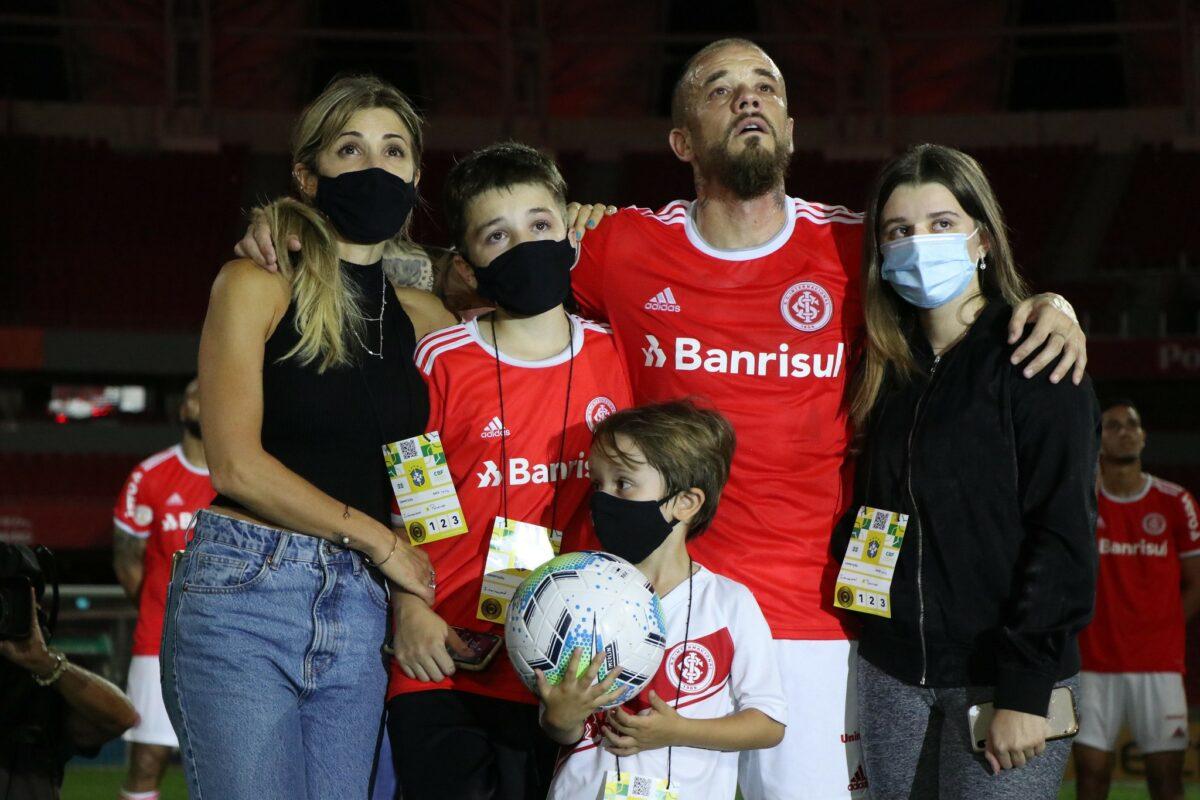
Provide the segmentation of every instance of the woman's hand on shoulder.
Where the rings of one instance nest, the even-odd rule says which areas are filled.
[[[431,293],[409,287],[394,287],[396,296],[412,322],[417,340],[435,331],[458,324],[459,319],[447,309],[440,299]]]

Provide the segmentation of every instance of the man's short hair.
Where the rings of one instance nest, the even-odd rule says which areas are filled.
[[[447,178],[443,200],[450,235],[457,248],[464,254],[467,229],[466,213],[470,202],[481,194],[494,189],[504,189],[523,184],[538,184],[544,186],[555,199],[565,220],[567,186],[553,159],[534,148],[514,141],[508,141],[489,145],[476,150],[453,166]]]
[[[615,442],[618,435],[627,436],[642,453],[647,463],[661,474],[666,485],[666,496],[671,497],[693,487],[702,490],[706,499],[689,524],[688,539],[698,535],[707,528],[715,514],[722,490],[728,479],[736,443],[734,429],[718,411],[700,408],[689,400],[678,400],[623,410],[604,419],[596,428],[593,445],[615,460],[635,467],[628,454],[621,451]]]
[[[672,91],[671,112],[673,128],[685,128],[691,111],[689,87],[686,81],[687,77],[693,70],[697,62],[712,52],[729,47],[746,47],[756,49],[765,52],[759,45],[747,39],[738,37],[731,37],[715,41],[703,47],[689,58],[682,68]]]
[[[1106,399],[1103,403],[1101,409],[1101,413],[1106,413],[1110,410],[1117,407],[1128,407],[1132,409],[1140,416],[1140,412],[1136,404],[1130,399],[1126,397],[1112,397]]]

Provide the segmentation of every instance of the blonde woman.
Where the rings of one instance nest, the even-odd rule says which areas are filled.
[[[1099,416],[1090,381],[1054,383],[1042,375],[1027,380],[1011,361],[1007,321],[1028,292],[1015,267],[999,206],[981,168],[970,156],[946,147],[922,144],[885,166],[875,186],[865,221],[864,298],[868,345],[854,389],[852,417],[866,437],[852,509],[864,506],[909,515],[891,591],[891,618],[863,615],[857,674],[859,724],[868,779],[875,800],[918,798],[965,800],[1056,798],[1071,743],[1047,740],[1047,705],[1053,687],[1075,684],[1080,660],[1075,638],[1091,615],[1095,581],[1094,492]],[[982,754],[973,753],[967,708],[992,701],[996,709]],[[843,522],[840,556],[849,525]]]
[[[303,111],[293,132],[295,199],[272,206],[272,225],[304,242],[303,256],[282,254],[279,273],[268,273],[241,259],[224,265],[214,284],[201,340],[200,371],[206,451],[217,498],[199,517],[171,583],[162,654],[165,701],[179,738],[190,794],[195,799],[366,797],[387,678],[379,650],[386,637],[387,586],[432,600],[436,580],[427,558],[389,528],[389,489],[380,445],[423,432],[429,403],[412,359],[417,338],[454,321],[434,297],[413,289],[392,289],[380,264],[385,243],[404,233],[415,198],[422,144],[420,119],[402,93],[375,78],[338,79]]]

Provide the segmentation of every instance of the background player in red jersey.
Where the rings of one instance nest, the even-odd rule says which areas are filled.
[[[1153,800],[1183,798],[1182,769],[1188,742],[1188,712],[1183,683],[1186,621],[1200,609],[1200,528],[1200,507],[1186,489],[1143,472],[1141,458],[1147,439],[1139,412],[1130,400],[1110,401],[1103,412],[1097,526],[1100,566],[1094,619],[1080,637],[1082,662],[1079,733],[1074,750],[1079,800],[1104,800],[1108,795],[1114,748],[1121,726],[1127,722],[1144,756],[1148,789]]]
[[[731,420],[740,442],[726,492],[709,534],[689,544],[696,559],[752,589],[772,629],[792,722],[780,747],[743,753],[739,783],[747,800],[846,798],[865,789],[851,687],[855,651],[830,603],[836,568],[828,550],[832,526],[848,500],[850,430],[845,402],[846,377],[853,372],[863,329],[859,266],[862,256],[861,214],[786,196],[783,179],[793,150],[793,124],[788,115],[784,78],[768,55],[750,41],[729,38],[706,46],[687,63],[674,91],[670,147],[693,170],[697,199],[670,203],[659,212],[625,208],[586,235],[572,284],[584,314],[610,322],[628,368],[637,404],[698,394]],[[1051,380],[1083,380],[1084,338],[1061,297],[1042,296],[1018,305],[1010,323],[1010,341],[1015,341],[1029,319],[1037,323],[1013,356],[1015,364],[1040,349],[1024,374],[1034,375],[1058,358]]]
[[[214,496],[207,469],[199,421],[200,406],[198,384],[194,379],[187,387],[178,414],[184,430],[181,442],[142,461],[127,479],[114,509],[114,569],[124,590],[140,610],[134,634],[127,689],[141,720],[123,736],[130,744],[129,770],[120,795],[125,800],[151,800],[158,797],[158,790],[171,750],[179,745],[163,704],[160,684],[159,651],[172,554],[184,548],[186,532],[196,511],[209,505]]]
[[[477,616],[494,521],[499,517],[561,531],[563,552],[579,549],[592,541],[586,501],[590,484],[586,459],[596,424],[630,403],[628,383],[608,329],[565,312],[575,251],[567,237],[564,181],[550,157],[515,142],[483,147],[454,166],[444,193],[448,223],[458,249],[454,267],[464,282],[497,307],[495,311],[426,336],[418,345],[415,359],[430,392],[429,430],[438,430],[469,531],[422,545],[438,575],[437,598],[431,609],[421,599],[394,594],[395,659],[390,665],[388,726],[399,783],[407,800],[468,797],[492,800],[543,800],[549,786],[555,748],[539,730],[536,699],[516,675],[506,654],[500,652],[479,672],[456,668],[449,651],[462,652],[462,642],[451,626],[503,637],[503,624]]]

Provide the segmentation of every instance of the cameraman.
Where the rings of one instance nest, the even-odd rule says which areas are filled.
[[[137,723],[138,717],[130,700],[112,683],[68,661],[61,652],[48,648],[37,588],[31,588],[31,633],[23,639],[0,640],[0,800],[54,800],[59,797],[65,763],[76,753],[94,754],[103,744]],[[37,587],[44,586],[36,557],[28,548],[0,543],[0,576],[25,576]]]

